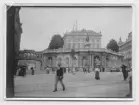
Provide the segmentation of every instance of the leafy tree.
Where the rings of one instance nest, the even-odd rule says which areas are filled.
[[[119,47],[116,41],[117,40],[111,39],[109,43],[107,45],[107,49],[109,49],[115,52],[118,52],[119,51]]]
[[[55,49],[62,48],[64,44],[63,38],[58,34],[57,34],[53,36],[50,43],[49,44],[48,50],[49,49]]]

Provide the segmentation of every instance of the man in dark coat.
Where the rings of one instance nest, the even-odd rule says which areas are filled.
[[[31,67],[32,75],[34,75],[34,69],[35,68]]]
[[[55,88],[53,92],[56,92],[57,90],[57,86],[58,82],[60,82],[63,88],[63,91],[65,91],[65,86],[63,82],[63,76],[64,72],[62,66],[61,68],[61,64],[59,64],[56,72],[56,79],[55,84]]]
[[[124,79],[125,81],[127,79],[128,75],[128,73],[126,69],[127,68],[124,64],[121,66]]]

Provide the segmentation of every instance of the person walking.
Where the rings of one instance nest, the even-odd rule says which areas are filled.
[[[95,69],[95,78],[96,80],[100,80],[100,75],[99,74],[100,70],[97,66]]]
[[[103,66],[102,70],[103,68],[103,72],[105,72],[105,68]]]
[[[55,84],[55,88],[53,92],[56,92],[57,90],[57,86],[58,82],[60,82],[63,88],[63,91],[65,91],[65,86],[63,82],[63,73],[64,75],[63,71],[64,73],[62,66],[61,68],[61,64],[59,64],[56,72],[56,77]]]
[[[45,70],[46,74],[49,74],[49,67],[47,66],[46,65]]]
[[[31,67],[32,75],[34,75],[34,71],[35,73],[34,68],[34,67]]]

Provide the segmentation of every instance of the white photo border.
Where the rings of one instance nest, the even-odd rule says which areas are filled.
[[[136,22],[135,18],[136,19],[135,15],[136,13],[135,8],[136,8],[134,3],[130,2],[128,3],[122,2],[124,3],[120,2],[114,2],[116,3],[110,2],[112,3],[57,3],[59,4],[55,3],[29,3],[31,4],[25,3],[14,3],[10,4],[12,3],[7,3],[4,7],[4,12],[5,10],[4,15],[5,17],[3,17],[4,23],[4,36],[3,38],[4,42],[4,46],[5,46],[3,50],[4,57],[3,55],[4,59],[5,57],[4,62],[4,99],[8,101],[11,100],[18,100],[16,101],[21,100],[41,100],[48,101],[46,100],[50,101],[49,100],[53,101],[57,100],[62,101],[131,101],[135,100],[135,81],[134,82],[136,75],[134,74],[136,74],[135,69],[135,58],[138,59],[135,57],[136,53],[136,44],[135,44],[137,40],[135,36],[136,36],[135,24]],[[116,6],[116,7],[120,6],[122,7],[127,6],[131,6],[133,11],[132,18],[132,63],[133,67],[131,68],[135,71],[132,72],[133,79],[132,78],[132,84],[133,82],[132,88],[133,86],[132,90],[133,93],[132,98],[6,98],[6,9],[6,5],[19,6],[41,6],[39,7],[44,6],[60,6],[58,7],[65,6],[86,6],[84,7],[89,6],[105,6],[107,7],[112,6]]]

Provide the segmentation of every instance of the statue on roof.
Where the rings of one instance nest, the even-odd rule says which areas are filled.
[[[120,36],[118,44],[119,45],[123,44],[123,42]]]

